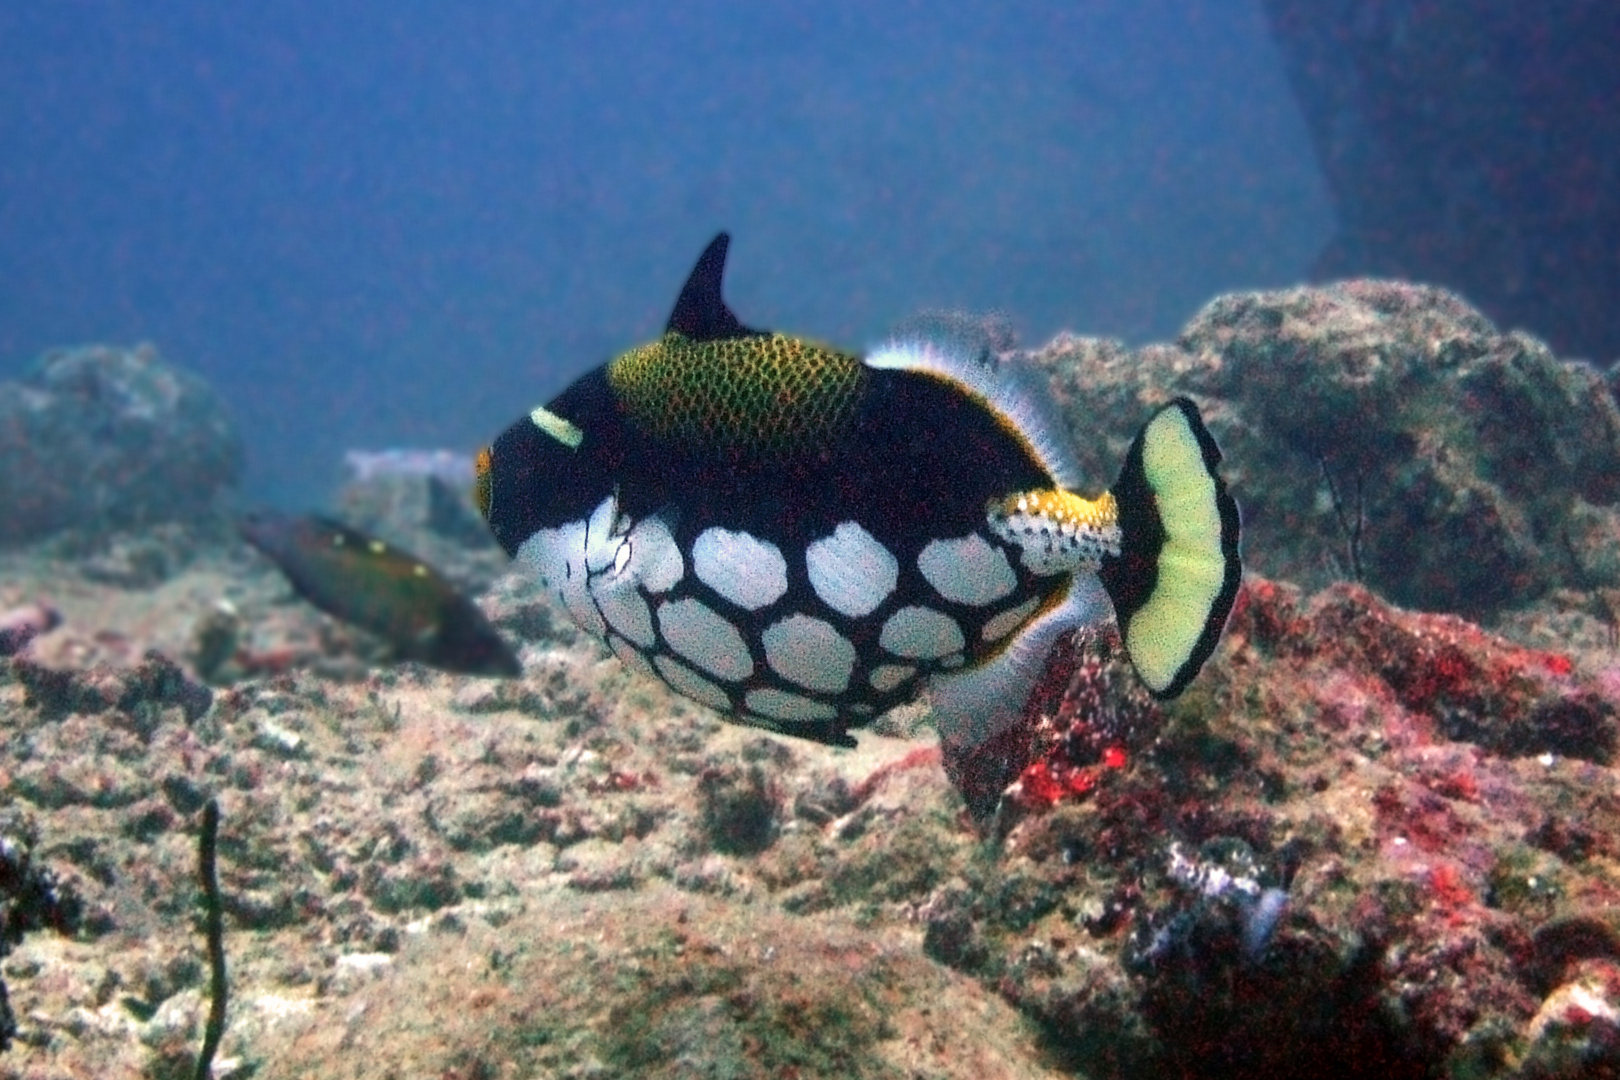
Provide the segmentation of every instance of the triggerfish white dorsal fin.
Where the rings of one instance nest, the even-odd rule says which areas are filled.
[[[1000,359],[990,353],[987,343],[942,322],[916,330],[903,330],[869,353],[864,360],[868,367],[923,372],[957,385],[986,404],[1010,434],[1027,446],[1058,488],[1077,489],[1083,485],[1083,475],[1072,447],[1072,438],[1040,374],[1016,358]]]
[[[764,332],[743,326],[724,301],[722,289],[724,272],[730,239],[729,232],[720,232],[704,249],[685,282],[666,326],[666,331],[676,332],[696,342],[763,336]]]
[[[1216,469],[1222,456],[1193,402],[1179,397],[1157,411],[1137,434],[1112,491],[1118,506],[1122,540],[1119,555],[1103,557],[1099,575],[1112,600],[1127,652],[1140,677],[1155,696],[1164,700],[1182,692],[1214,650],[1241,583],[1238,509]]]

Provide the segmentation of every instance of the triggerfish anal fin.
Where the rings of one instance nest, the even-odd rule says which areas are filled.
[[[334,521],[314,515],[296,516],[262,512],[247,515],[238,522],[240,535],[274,563],[301,597],[322,611],[385,639],[398,659],[415,660],[442,670],[466,674],[513,676],[521,674],[521,663],[476,605],[434,569],[412,555]]]
[[[721,232],[704,249],[682,288],[666,328],[697,342],[765,336],[765,332],[743,326],[724,302],[722,290],[723,277],[730,239],[729,233]]]
[[[1193,402],[1178,397],[1153,415],[1134,440],[1112,492],[1117,500],[1122,538],[1119,555],[1103,557],[1099,575],[1113,603],[1127,651],[1138,674],[1156,698],[1172,698],[1183,691],[1215,649],[1241,583],[1238,509],[1216,469],[1222,456]]]

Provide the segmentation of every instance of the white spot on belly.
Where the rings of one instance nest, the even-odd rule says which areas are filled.
[[[812,585],[818,596],[834,610],[849,617],[863,616],[874,611],[895,588],[898,575],[898,560],[875,538],[856,522],[844,522],[837,526],[833,534],[810,543],[806,552],[807,571]]]
[[[617,496],[610,495],[597,506],[586,525],[585,542],[585,562],[592,574],[604,572],[615,565],[624,537],[618,530],[620,522]]]
[[[883,625],[879,638],[880,645],[893,654],[912,659],[935,659],[963,649],[966,641],[957,622],[949,616],[931,609],[915,605],[908,605],[895,612]]]
[[[630,533],[629,541],[632,546],[631,571],[646,590],[654,595],[667,592],[679,582],[684,572],[684,563],[681,552],[665,523],[659,517],[650,517],[640,522]]]
[[[715,527],[706,530],[696,538],[692,549],[693,569],[698,578],[725,598],[747,610],[756,610],[775,601],[787,591],[786,562],[779,548],[748,533]]]
[[[650,610],[646,601],[631,586],[604,590],[592,588],[592,594],[603,617],[611,627],[641,648],[652,648],[656,642]]]
[[[539,529],[520,545],[517,559],[543,581],[564,604],[574,622],[583,630],[599,639],[606,636],[607,627],[588,591],[585,554],[587,526],[585,521],[577,521],[555,528]]]
[[[659,629],[670,648],[702,669],[724,680],[739,681],[753,673],[753,663],[742,635],[735,626],[694,598],[660,604],[657,612]]]
[[[1040,598],[1033,598],[990,618],[981,629],[981,638],[986,642],[997,641],[1018,628],[1036,609],[1040,602]]]
[[[880,665],[870,672],[868,679],[873,688],[881,693],[887,693],[897,688],[916,675],[917,669],[912,665]]]
[[[615,634],[610,634],[607,642],[614,653],[624,665],[634,671],[657,678],[658,674],[641,651],[635,648],[630,642]]]
[[[682,557],[667,527],[655,517],[638,525],[628,535],[619,539],[611,567],[589,577],[589,593],[605,622],[640,648],[649,649],[656,644],[651,611],[638,587],[643,586],[658,594],[666,591],[679,581],[683,571]]]
[[[976,532],[964,537],[931,541],[918,556],[919,570],[932,587],[945,599],[962,604],[985,605],[1001,599],[1012,593],[1017,584],[1017,577],[1005,553]]]
[[[718,710],[728,712],[731,708],[730,696],[720,687],[669,656],[660,654],[654,658],[658,673],[669,686],[677,692]]]
[[[836,716],[836,711],[831,705],[794,694],[769,688],[750,690],[745,697],[747,707],[765,716],[781,720],[797,721],[812,720],[830,720]]]
[[[848,687],[856,658],[854,645],[826,621],[796,613],[775,623],[762,632],[762,640],[769,666],[783,677],[808,689],[839,694]]]

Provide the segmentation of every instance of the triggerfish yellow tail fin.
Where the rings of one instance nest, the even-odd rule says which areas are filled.
[[[1119,508],[1120,554],[1104,556],[1098,573],[1111,599],[1128,654],[1138,674],[1156,698],[1167,699],[1181,693],[1213,652],[1234,602],[1241,579],[1238,509],[1216,469],[1222,457],[1194,403],[1179,397],[1155,413],[1136,436],[1112,492]]]

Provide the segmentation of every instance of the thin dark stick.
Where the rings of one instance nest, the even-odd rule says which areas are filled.
[[[212,1059],[221,1040],[225,1022],[228,988],[223,943],[223,913],[216,872],[216,846],[220,812],[217,801],[211,799],[204,808],[199,847],[198,875],[204,894],[205,930],[211,975],[210,992],[210,1010],[203,1043],[197,1062],[196,1080],[210,1080]]]
[[[1362,472],[1358,470],[1354,473],[1355,483],[1355,523],[1349,542],[1354,575],[1357,582],[1363,581],[1364,575],[1361,557],[1361,544],[1365,519],[1363,483],[1364,478]]]
[[[1355,474],[1355,516],[1352,524],[1324,456],[1319,454],[1318,461],[1322,476],[1328,487],[1332,508],[1346,541],[1347,553],[1353,580],[1360,582],[1364,579],[1360,555],[1360,547],[1365,518],[1362,474],[1358,470]]]

